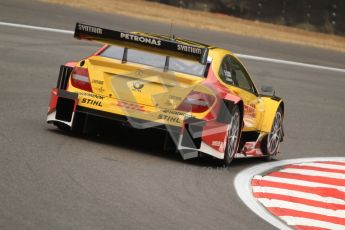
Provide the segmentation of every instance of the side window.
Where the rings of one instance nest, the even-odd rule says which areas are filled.
[[[256,91],[253,83],[251,80],[249,75],[241,63],[236,60],[235,58],[231,57],[231,66],[233,70],[236,74],[236,78],[238,85],[239,88],[242,88],[251,92],[256,93]]]
[[[241,63],[237,61],[234,57],[228,56],[226,56],[223,60],[223,61],[220,68],[220,72],[219,74],[222,80],[227,84],[235,86],[246,90],[255,94],[257,93],[257,92],[252,81],[251,80],[249,75]]]
[[[234,79],[234,74],[231,67],[231,60],[229,56],[226,56],[223,60],[219,70],[219,75],[223,82],[230,85],[237,86],[237,83],[235,77]]]

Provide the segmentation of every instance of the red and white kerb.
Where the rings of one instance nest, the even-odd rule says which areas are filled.
[[[258,202],[262,205],[273,215],[279,218],[289,226],[298,229],[313,229],[317,230],[322,229],[345,229],[345,161],[316,161],[312,162],[299,163],[286,165],[276,170],[265,175],[257,175],[253,177],[251,183],[253,195]]]

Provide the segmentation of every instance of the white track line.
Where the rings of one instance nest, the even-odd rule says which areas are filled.
[[[286,216],[282,216],[279,218],[281,218],[285,221],[290,225],[296,225],[309,226],[322,228],[326,229],[339,230],[344,230],[344,225],[341,225],[323,221],[321,221],[313,219],[298,217]]]
[[[14,23],[0,22],[0,25],[5,26],[21,28],[29,29],[34,30],[44,31],[57,33],[68,34],[74,34],[74,31],[59,29],[52,28],[46,27],[42,27],[29,25],[19,24]]]
[[[251,182],[253,177],[273,169],[284,165],[300,163],[326,161],[344,161],[345,159],[344,157],[325,157],[323,158],[301,158],[297,159],[283,160],[275,162],[270,162],[257,165],[246,169],[237,174],[234,181],[234,186],[237,193],[240,198],[245,204],[245,205],[260,217],[277,228],[280,229],[292,229],[283,222],[283,221],[274,216],[258,202],[252,193],[252,189]],[[295,221],[293,225],[297,225]],[[333,227],[336,229],[337,225]],[[287,223],[290,224],[290,222]]]
[[[317,65],[299,62],[283,60],[281,59],[276,59],[264,57],[242,54],[236,53],[235,55],[239,57],[244,59],[260,61],[274,63],[281,64],[290,65],[309,68],[324,70],[338,72],[345,73],[345,69],[338,68],[326,66]],[[35,26],[22,24],[3,22],[0,21],[0,25],[5,26],[21,28],[29,29],[34,30],[44,31],[57,33],[68,34],[72,34],[75,32],[73,31],[60,29],[45,27]]]
[[[249,55],[241,54],[235,54],[239,57],[244,59],[260,61],[268,62],[273,63],[289,65],[316,69],[332,71],[338,72],[345,73],[345,69],[338,68],[325,66],[318,65],[305,63],[297,62],[293,61],[289,61],[280,59],[275,59],[263,57]]]

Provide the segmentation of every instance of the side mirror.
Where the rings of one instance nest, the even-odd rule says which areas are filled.
[[[263,85],[261,88],[262,93],[264,94],[268,94],[275,95],[275,91],[273,87],[271,86],[269,86]]]

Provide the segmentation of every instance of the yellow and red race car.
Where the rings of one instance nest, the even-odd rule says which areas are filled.
[[[271,87],[261,90],[271,95],[259,94],[246,69],[237,57],[230,51],[184,39],[154,34],[134,32],[130,33],[111,30],[80,23],[76,23],[74,38],[101,42],[105,45],[94,54],[77,62],[70,62],[61,66],[57,86],[52,89],[47,121],[61,129],[82,132],[94,123],[95,119],[129,125],[138,129],[156,128],[165,130],[183,159],[195,158],[202,153],[224,160],[224,165],[229,165],[234,157],[263,157],[270,159],[277,154],[284,135],[283,128],[284,106],[283,100],[275,96]],[[95,124],[100,126],[105,122],[100,122]]]

